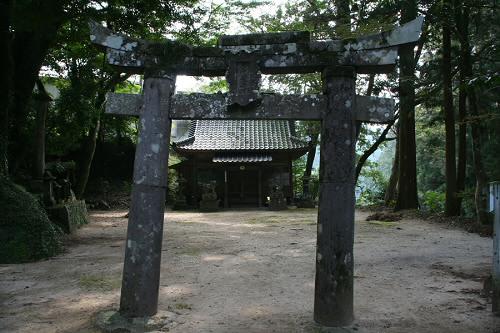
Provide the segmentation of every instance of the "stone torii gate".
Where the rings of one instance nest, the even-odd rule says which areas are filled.
[[[314,317],[315,321],[324,326],[345,326],[353,321],[353,259],[355,190],[354,175],[356,132],[356,121],[382,123],[393,119],[394,102],[390,99],[355,95],[356,73],[386,73],[394,69],[398,54],[398,46],[418,42],[424,18],[420,17],[390,31],[349,40],[311,40],[310,33],[305,31],[221,36],[217,47],[193,47],[171,40],[156,42],[137,39],[115,33],[94,22],[90,23],[92,42],[104,48],[108,63],[125,72],[145,75],[143,95],[123,94],[109,94],[106,112],[111,114],[140,116],[140,129],[135,158],[131,208],[129,218],[121,294],[120,314],[127,318],[154,316],[157,311],[163,226],[171,123],[171,119],[280,119],[321,121],[320,174],[320,188],[318,217]],[[259,91],[261,74],[311,73],[321,71],[324,88],[324,95],[290,95],[264,94]],[[176,75],[211,76],[225,76],[229,84],[229,93],[174,95]]]

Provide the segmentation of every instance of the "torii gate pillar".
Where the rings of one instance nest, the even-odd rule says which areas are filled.
[[[168,111],[171,105],[172,98],[175,88],[175,76],[148,75],[144,83],[144,110],[140,114],[138,139],[135,158],[131,205],[128,226],[121,293],[120,312],[124,317],[143,317],[155,315],[157,311],[163,230],[165,199],[167,183],[169,147],[171,124]]]
[[[327,110],[324,115],[321,130],[319,211],[318,217],[314,317],[316,322],[325,326],[342,326],[349,325],[353,319],[353,255],[355,198],[354,191],[355,185],[354,176],[355,146],[356,142],[355,109],[355,85],[356,75],[353,67],[336,67],[326,69],[323,73],[323,79],[324,91],[327,95]]]

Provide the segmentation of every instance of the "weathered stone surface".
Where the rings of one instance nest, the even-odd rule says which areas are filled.
[[[178,325],[177,320],[177,314],[167,311],[159,311],[156,315],[148,317],[140,317],[131,319],[123,316],[118,312],[107,310],[97,314],[94,324],[101,332],[108,333],[114,333],[118,332],[123,333],[145,333],[149,332],[151,333],[160,331],[164,332],[168,331]]]
[[[285,43],[283,44],[267,44],[249,45],[227,46],[222,46],[220,49],[223,53],[236,55],[241,54],[273,55],[279,54],[306,53],[309,51],[309,44],[303,43]]]
[[[168,109],[175,86],[175,77],[164,76],[162,77],[146,77],[144,85],[144,109],[140,117],[140,129],[134,165],[134,177],[127,235],[120,305],[120,313],[126,317],[141,317],[154,315],[157,311],[164,213],[168,171],[169,146],[171,123],[168,117]]]
[[[219,209],[219,202],[221,202],[217,199],[217,195],[215,189],[216,185],[215,181],[211,183],[203,185],[203,189],[202,198],[199,204],[200,206],[200,211],[205,212],[211,212],[218,211]]]
[[[139,128],[139,138],[136,150],[136,155],[134,165],[134,183],[137,184],[167,187],[167,172],[161,172],[158,170],[167,170],[168,158],[168,150],[170,135],[170,126],[171,121],[168,116],[172,96],[175,86],[175,81],[171,79],[147,79],[144,87],[152,92],[144,96],[144,112],[140,113]]]
[[[248,56],[244,57],[230,57],[229,65],[225,76],[229,86],[229,92],[227,96],[229,107],[237,106],[247,107],[260,104],[261,96],[259,92],[261,75],[259,68],[258,59],[254,56]]]
[[[125,51],[136,51],[139,46],[140,40],[130,37],[126,35],[114,32],[94,21],[90,19],[89,23],[90,37],[91,42],[102,47]]]
[[[271,190],[269,202],[269,209],[274,211],[285,210],[287,209],[287,205],[285,197],[282,188],[278,185],[274,185]]]
[[[178,94],[174,95],[171,109],[169,113],[171,119],[274,119],[321,120],[321,110],[324,110],[326,105],[326,98],[322,95],[294,95],[262,94],[262,100],[261,104],[250,109],[242,109],[234,108],[228,113],[228,95],[223,93],[213,94],[192,93],[194,94]],[[119,115],[138,116],[141,112],[142,95],[136,94],[119,94],[109,93],[107,99],[106,113]],[[169,111],[163,108],[163,112]]]
[[[416,42],[420,39],[424,17],[420,16],[413,20],[391,30],[366,36],[359,37],[352,41],[345,41],[343,47],[346,50],[364,50],[377,49],[412,43]]]
[[[372,123],[386,123],[390,121],[394,118],[395,103],[394,99],[389,98],[385,98],[370,96],[363,96],[357,95],[355,101],[356,99],[355,116],[357,121]]]
[[[47,213],[51,221],[60,227],[64,232],[69,234],[74,232],[78,228],[83,225],[88,223],[88,215],[85,202],[84,200],[76,200],[74,201],[70,201],[55,205],[55,206],[46,208]]]
[[[106,106],[105,113],[107,114],[129,116],[139,116],[142,111],[143,103],[143,95],[141,94],[110,93],[106,94]]]
[[[254,45],[271,44],[298,43],[303,42],[309,42],[310,38],[310,31],[290,31],[288,32],[264,33],[257,33],[234,35],[224,35],[219,38],[219,45],[222,46]]]
[[[249,109],[242,109],[234,108],[228,113],[228,99],[227,94],[195,94],[180,94],[174,95],[171,109],[169,114],[171,119],[279,119],[302,120],[321,120],[326,108],[327,97],[323,95],[294,95],[262,94],[262,100],[261,104]],[[364,122],[383,123],[390,121],[394,115],[395,104],[393,99],[358,95],[356,99],[356,120]],[[109,93],[107,99],[106,113],[120,115],[138,116],[142,108],[142,95],[134,94],[119,94]],[[168,112],[167,108],[162,107],[163,112]]]
[[[359,73],[386,73],[392,71],[396,62],[397,56],[392,49],[386,50],[382,50],[350,52],[313,54],[301,53],[264,55],[260,56],[260,71],[265,74],[311,73],[321,71],[324,67],[344,65],[355,66]],[[227,65],[224,57],[185,57],[182,62],[165,61],[159,56],[138,54],[107,48],[107,59],[109,64],[119,67],[125,72],[134,73],[143,73],[146,67],[163,68],[174,72],[178,75],[209,76],[225,76]]]
[[[394,70],[398,57],[397,47],[390,48],[387,48],[374,50],[346,51],[343,52],[338,63],[339,66],[351,66],[356,68],[357,73],[362,74],[366,74],[387,73]]]
[[[337,66],[355,66],[358,73],[384,73],[392,70],[396,62],[398,45],[416,42],[420,35],[423,18],[419,17],[415,20],[390,31],[363,37],[339,41],[309,41],[309,32],[294,32],[225,36],[221,38],[220,48],[199,47],[194,48],[176,41],[166,40],[159,42],[153,42],[136,39],[112,32],[94,22],[90,23],[92,42],[106,48],[108,63],[120,67],[125,71],[133,73],[143,73],[145,68],[159,68],[181,75],[223,76],[228,65],[223,53],[240,56],[247,54],[259,55],[260,71],[266,74],[307,73],[321,71],[326,67]]]
[[[394,46],[417,42],[421,35],[424,18],[421,16],[413,20],[388,31],[360,37],[342,40],[335,40],[313,41],[309,42],[309,47],[312,52],[322,52],[326,51],[335,52],[352,51],[369,50],[385,48],[389,48]]]
[[[325,70],[323,77],[324,88],[328,98],[328,110],[323,118],[321,131],[320,164],[320,191],[319,196],[315,292],[314,319],[320,324],[327,326],[340,326],[349,325],[353,319],[353,263],[355,186],[354,177],[356,130],[354,110],[355,106],[355,72],[353,67]]]

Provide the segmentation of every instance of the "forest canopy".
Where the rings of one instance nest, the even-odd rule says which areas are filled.
[[[397,102],[396,119],[386,125],[359,124],[358,133],[356,174],[359,205],[383,205],[397,209],[421,209],[436,213],[474,218],[478,224],[490,224],[486,204],[488,182],[500,180],[500,139],[498,53],[499,16],[496,2],[491,0],[418,1],[414,0],[389,1],[295,0],[275,4],[265,1],[124,1],[17,1],[7,0],[0,3],[1,29],[0,52],[5,71],[2,77],[0,156],[0,174],[21,185],[42,176],[48,166],[58,164],[72,165],[71,178],[73,191],[78,198],[91,199],[103,184],[130,183],[137,132],[136,120],[104,115],[105,95],[112,91],[139,93],[143,77],[118,72],[107,64],[102,53],[90,44],[88,22],[93,19],[113,30],[135,37],[155,40],[174,39],[195,45],[215,45],[219,36],[225,33],[265,32],[309,30],[316,39],[343,39],[381,31],[409,21],[420,15],[425,17],[424,30],[419,44],[400,48],[398,70],[388,75],[358,75],[357,90],[364,95],[394,97]],[[311,143],[308,153],[294,164],[295,197],[317,199],[317,148],[321,141],[318,122],[296,122],[297,134]],[[265,76],[263,90],[292,93],[322,93],[320,74]],[[201,90],[213,92],[228,89],[224,79],[213,79],[199,84]],[[40,149],[45,153],[40,166]]]

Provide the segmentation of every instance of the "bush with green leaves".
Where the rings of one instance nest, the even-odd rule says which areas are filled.
[[[427,191],[423,193],[421,201],[423,211],[424,210],[433,213],[440,213],[444,212],[445,202],[445,194],[444,192],[434,191]]]
[[[367,161],[364,168],[362,170],[356,186],[357,200],[357,205],[362,206],[379,205],[384,203],[384,196],[387,185],[387,180],[382,171],[381,171],[377,162]]]
[[[50,221],[44,209],[34,196],[22,188],[6,178],[0,178],[0,264],[29,262],[53,256],[62,251],[62,231]]]

